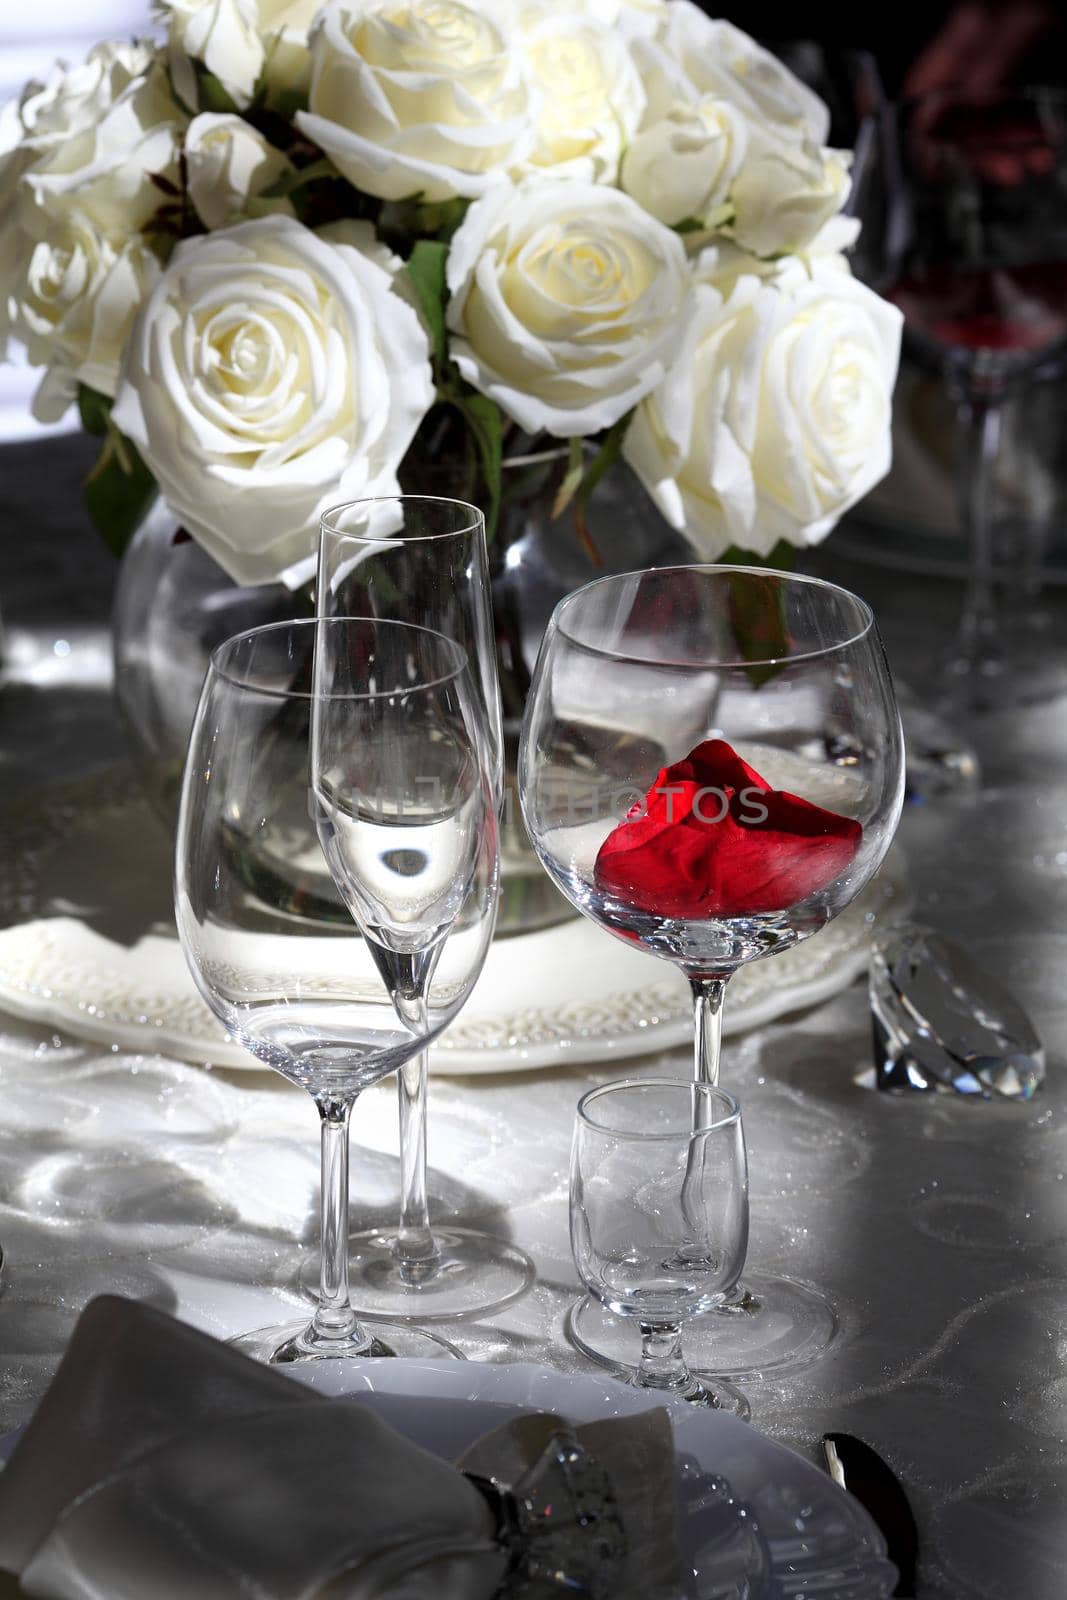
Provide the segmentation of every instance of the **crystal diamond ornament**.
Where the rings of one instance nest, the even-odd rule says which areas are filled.
[[[875,938],[871,956],[870,985],[877,1087],[889,1090],[951,1090],[971,1097],[1029,1100],[1045,1077],[1044,1048],[1027,1013],[996,977],[979,967],[963,949],[928,927],[903,923],[887,929]]]

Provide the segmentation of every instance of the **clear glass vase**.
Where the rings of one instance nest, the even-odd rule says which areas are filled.
[[[572,504],[554,519],[551,512],[569,460],[567,449],[554,444],[507,460],[500,525],[490,553],[494,568],[494,605],[504,701],[508,788],[502,835],[503,882],[497,934],[527,932],[565,920],[575,914],[548,878],[529,845],[518,804],[514,765],[526,690],[544,628],[558,599],[595,576],[686,559],[688,547],[663,521],[627,467],[621,462],[603,477],[581,521]],[[113,617],[116,696],[141,781],[153,808],[169,827],[175,824],[184,754],[209,656],[216,645],[244,629],[309,613],[311,602],[306,592],[291,592],[280,584],[244,588],[234,583],[200,545],[179,530],[176,516],[159,499],[130,543],[121,561]],[[427,468],[404,487],[423,492],[461,494],[454,471]],[[347,921],[325,872],[316,890],[316,914]]]

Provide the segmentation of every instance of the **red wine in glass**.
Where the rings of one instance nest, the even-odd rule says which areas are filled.
[[[913,331],[938,345],[1032,357],[1067,336],[1067,261],[1051,261],[972,268],[944,263],[915,267],[886,290],[887,297],[899,306]]]

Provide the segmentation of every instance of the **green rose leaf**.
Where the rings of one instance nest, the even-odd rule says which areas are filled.
[[[106,425],[107,435],[99,456],[85,483],[85,501],[91,520],[114,555],[120,556],[149,510],[158,492],[157,484],[133,444],[112,425],[108,414]]]
[[[762,663],[748,668],[748,676],[757,688],[774,678],[780,669],[770,661],[784,661],[789,652],[789,642],[780,588],[770,583],[745,584],[731,583],[730,612],[736,638],[745,661]],[[786,541],[778,541],[768,556],[762,557],[732,546],[720,556],[718,564],[765,567],[769,570],[792,570],[797,550]]]
[[[496,534],[502,491],[503,424],[500,409],[494,401],[480,394],[472,393],[464,396],[460,406],[473,436],[483,479],[488,491],[488,504],[485,510],[487,543],[491,544]]]
[[[239,108],[217,77],[200,66],[197,71],[198,99],[200,112],[240,114]]]
[[[439,374],[448,360],[448,347],[445,311],[447,292],[445,273],[447,246],[442,242],[431,240],[418,240],[404,269],[430,334],[435,363]]]
[[[83,384],[78,384],[77,401],[81,423],[86,432],[95,436],[104,436],[108,431],[111,403],[110,399],[104,395]]]

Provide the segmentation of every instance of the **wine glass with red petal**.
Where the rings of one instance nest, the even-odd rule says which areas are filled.
[[[998,526],[998,462],[1005,404],[1038,378],[1058,374],[1067,359],[1067,94],[1062,88],[1034,87],[977,90],[940,89],[886,108],[880,120],[869,124],[849,206],[864,224],[851,260],[854,271],[903,310],[905,349],[920,367],[944,377],[959,421],[958,488],[960,526],[968,544],[968,575],[959,629],[944,658],[946,701],[962,710],[985,710],[1062,692],[1062,674],[1033,620],[1031,598],[1040,569],[1040,521],[1015,518]],[[1001,591],[1014,596],[1014,608],[1004,606]]]
[[[852,902],[878,869],[891,843],[902,804],[904,769],[899,716],[883,648],[870,609],[861,599],[825,581],[757,568],[686,565],[598,579],[560,602],[544,636],[526,709],[518,779],[525,822],[540,860],[563,893],[600,928],[679,967],[689,979],[694,1004],[696,1080],[718,1082],[723,1006],[729,980],[742,964],[788,950],[814,935]],[[706,1363],[696,1337],[694,1367],[734,1375],[795,1369],[818,1356],[837,1328],[833,1309],[816,1287],[756,1270],[706,1319]],[[567,1331],[578,1348],[611,1366],[635,1366],[641,1349],[638,1327],[587,1298],[571,1310]]]

